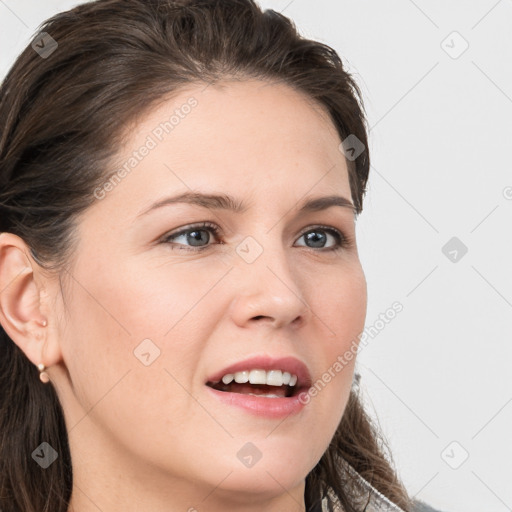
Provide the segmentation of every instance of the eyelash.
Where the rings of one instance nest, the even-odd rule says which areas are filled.
[[[299,238],[300,238],[310,232],[314,232],[316,230],[325,231],[332,235],[336,239],[336,243],[333,247],[327,248],[317,248],[315,252],[333,252],[348,248],[351,244],[351,239],[335,228],[319,225],[302,232]],[[202,230],[209,231],[213,234],[215,238],[219,238],[221,231],[218,226],[209,222],[204,222],[199,224],[190,226],[175,233],[171,233],[165,236],[161,240],[162,243],[167,243],[173,245],[171,240],[192,231],[200,231]],[[177,250],[183,250],[193,252],[198,252],[209,248],[213,244],[210,244],[203,246],[194,247],[181,244],[176,244],[180,248]],[[315,248],[304,246],[307,248],[315,250]]]

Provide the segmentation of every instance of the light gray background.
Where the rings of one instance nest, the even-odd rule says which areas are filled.
[[[512,415],[511,349],[512,320],[512,37],[512,0],[467,1],[373,0],[360,1],[262,0],[260,4],[292,17],[303,34],[333,46],[356,77],[364,93],[370,127],[370,151],[372,166],[364,210],[357,222],[359,251],[368,282],[369,296],[367,326],[382,326],[375,321],[398,300],[405,308],[360,350],[358,363],[364,395],[372,417],[376,417],[389,442],[397,468],[411,495],[449,512],[502,512],[512,509]],[[4,76],[17,54],[30,41],[43,19],[80,2],[51,0],[0,0],[0,76]],[[457,237],[469,250],[464,256],[459,250],[454,263],[441,250],[452,237]]]

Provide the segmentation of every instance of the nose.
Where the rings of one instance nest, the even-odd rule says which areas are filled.
[[[271,247],[267,244],[258,258],[250,264],[242,258],[237,262],[236,267],[232,273],[232,278],[237,281],[236,294],[231,305],[231,315],[234,322],[241,327],[247,327],[255,323],[265,323],[274,328],[279,328],[289,326],[296,328],[306,322],[311,310],[302,293],[300,282],[300,274],[296,269],[290,268],[285,249],[280,245],[276,247]]]

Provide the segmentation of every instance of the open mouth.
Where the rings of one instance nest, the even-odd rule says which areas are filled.
[[[264,396],[276,398],[285,398],[292,397],[298,394],[301,391],[295,386],[283,385],[279,386],[275,386],[263,384],[237,383],[233,382],[225,384],[221,381],[216,383],[208,382],[205,384],[216,390],[224,392],[235,393],[258,396]]]

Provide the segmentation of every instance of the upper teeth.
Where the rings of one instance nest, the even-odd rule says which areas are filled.
[[[237,372],[233,374],[227,374],[222,377],[222,382],[227,385],[234,380],[237,383],[262,384],[276,386],[287,385],[294,386],[297,382],[297,376],[288,372],[283,372],[280,370],[273,370],[267,371],[259,369],[252,369],[254,370]]]

